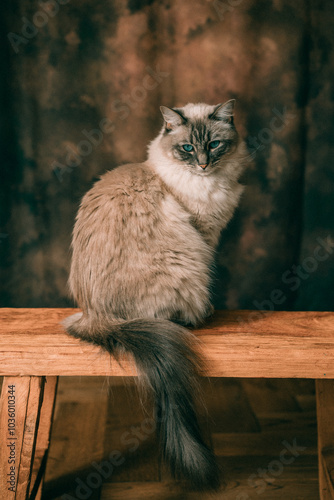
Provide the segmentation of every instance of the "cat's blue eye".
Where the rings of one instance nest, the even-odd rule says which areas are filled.
[[[185,144],[184,143],[183,148],[186,152],[190,152],[194,150],[194,147],[190,144]]]
[[[215,140],[215,141],[210,142],[209,147],[211,149],[215,149],[219,146],[220,142],[219,140]]]

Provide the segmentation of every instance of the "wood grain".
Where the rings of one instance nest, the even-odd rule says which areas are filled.
[[[334,378],[334,312],[276,312],[242,311],[220,311],[203,328],[193,331],[200,340],[206,364],[204,375],[216,377],[316,378],[320,379]],[[126,376],[137,374],[132,360],[129,356],[122,362],[122,366],[99,348],[71,337],[67,334],[58,322],[77,311],[77,309],[0,309],[0,375],[20,376],[25,375],[101,375]]]
[[[0,483],[1,499],[6,500],[21,500],[28,498],[35,451],[39,420],[44,384],[44,378],[40,377],[23,377],[19,378],[9,377],[5,377],[2,389],[0,405],[0,423],[1,441],[0,462],[1,472]],[[9,428],[8,399],[9,390],[13,387],[15,398],[15,410],[10,410],[15,414],[14,418],[15,422],[15,430]],[[11,446],[13,450],[15,472],[13,481],[16,484],[6,483],[9,478],[10,466],[8,460],[10,447]]]
[[[330,500],[334,498],[334,424],[334,380],[316,380],[317,411],[318,435],[318,449],[320,494],[321,500]]]
[[[326,478],[325,482],[326,486],[325,490],[320,488],[320,493],[322,496],[322,500],[333,499],[334,497],[334,449],[327,450],[323,450],[319,459],[319,464],[321,460],[321,466],[324,472]],[[321,481],[319,481],[321,485],[325,484]]]
[[[4,500],[15,500],[20,462],[20,459],[25,425],[27,404],[29,396],[30,384],[30,377],[24,377],[19,380],[12,377],[5,377],[3,381],[0,402],[0,434],[1,438],[0,455],[0,484],[1,498]],[[14,386],[15,406],[15,426],[9,429],[8,400],[9,390]],[[15,473],[13,480],[14,484],[6,484],[9,477],[10,470],[9,469],[12,465],[8,463],[8,460],[13,458],[16,461],[13,465]],[[10,446],[12,446],[13,457],[10,457]],[[14,491],[9,490],[11,486]]]
[[[317,474],[317,443],[314,386],[311,380],[291,379],[285,406],[282,389],[277,407],[271,403],[277,395],[279,383],[285,388],[286,379],[281,379],[275,384],[269,379],[263,381],[269,386],[263,390],[269,402],[266,412],[263,404],[257,408],[256,403],[259,399],[259,388],[253,385],[248,388],[248,405],[242,390],[243,379],[217,379],[210,381],[203,378],[204,401],[208,411],[204,418],[209,424],[205,438],[212,445],[222,469],[222,476],[227,488],[216,495],[189,492],[188,486],[183,487],[171,479],[165,467],[160,462],[160,481],[155,474],[151,464],[156,458],[156,450],[147,448],[147,439],[141,442],[138,450],[130,454],[124,454],[125,462],[114,470],[110,476],[104,479],[100,489],[94,489],[89,500],[140,499],[191,500],[236,499],[319,500]],[[134,380],[117,377],[105,379],[97,377],[60,377],[56,409],[46,481],[43,492],[45,500],[63,500],[65,494],[78,499],[75,490],[77,476],[85,482],[92,469],[91,461],[106,460],[108,453],[119,446],[119,438],[122,432],[131,432],[131,427],[140,425],[142,417],[137,394],[132,389]],[[277,461],[284,446],[283,440],[291,444],[295,441],[305,448],[292,464],[287,465],[278,477],[269,474],[269,484],[261,495],[248,480],[250,476],[258,473],[258,468],[265,469],[273,461]],[[301,393],[313,395],[312,410],[295,409],[291,401],[291,392],[296,397]],[[107,405],[105,392],[102,386],[110,388]],[[63,412],[64,405],[71,405],[71,411]],[[99,448],[102,454],[99,459],[95,453]],[[148,416],[149,408],[146,404],[144,416]],[[245,418],[245,424],[240,421],[239,414]],[[237,416],[239,426],[234,425]],[[121,448],[122,455],[128,450]]]
[[[43,477],[45,472],[52,424],[58,381],[58,377],[47,377],[44,382],[43,398],[40,412],[34,458],[30,484],[29,498],[34,498],[34,500],[40,500],[42,496]]]
[[[26,415],[23,438],[18,476],[16,495],[16,500],[28,498],[28,493],[29,493],[34,456],[38,427],[39,417],[42,401],[44,382],[41,377],[30,377],[30,384],[29,395],[26,408]]]
[[[59,500],[64,492],[76,499],[77,477],[85,481],[89,474],[96,471],[92,465],[92,461],[99,463],[103,460],[104,454],[105,424],[107,417],[108,402],[110,398],[108,383],[104,378],[96,377],[78,377],[74,379],[67,377],[60,377],[58,386],[56,406],[50,446],[43,490],[43,499],[56,499],[59,493]],[[92,500],[98,499],[98,489],[88,499]]]
[[[211,433],[217,433],[222,432],[227,433],[240,432],[260,432],[259,424],[244,390],[238,379],[222,378],[201,378],[201,389],[203,394],[205,394],[205,408],[210,408],[210,415],[209,419]],[[198,410],[202,410],[201,405]]]
[[[267,483],[263,483],[259,477],[253,478],[259,468],[264,469],[271,461],[273,457],[229,457],[224,459],[226,473],[229,479],[225,489],[221,489],[216,493],[195,492],[184,488],[184,486],[173,481],[155,482],[136,482],[105,484],[102,489],[101,500],[212,500],[253,500],[257,499],[270,500],[318,500],[318,486],[314,478],[316,474],[313,457],[299,457],[299,461],[285,467],[283,473],[277,477],[270,476]],[[258,488],[250,486],[250,476],[257,484]]]
[[[158,481],[160,477],[159,472],[159,453],[158,455],[159,444],[155,432],[155,428],[152,424],[153,408],[153,402],[149,399],[143,404],[140,400],[137,388],[132,384],[128,384],[121,386],[113,386],[110,399],[109,399],[104,442],[104,456],[107,457],[111,450],[119,450],[124,459],[124,463],[114,469],[112,476],[112,481],[120,482],[135,481]]]

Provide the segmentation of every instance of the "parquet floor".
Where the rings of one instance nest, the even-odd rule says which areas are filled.
[[[201,417],[207,438],[213,445],[220,464],[226,487],[214,495],[193,493],[171,480],[167,470],[159,462],[149,403],[143,408],[140,403],[133,382],[124,385],[123,380],[87,377],[75,378],[60,378],[55,417],[48,460],[43,500],[68,500],[79,499],[102,500],[207,500],[211,499],[242,500],[262,499],[267,500],[318,500],[315,397],[314,392],[314,381],[301,380],[243,379],[202,379],[208,412]]]

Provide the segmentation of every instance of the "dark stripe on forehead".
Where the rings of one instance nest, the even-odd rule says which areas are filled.
[[[210,135],[210,131],[206,124],[203,121],[197,120],[191,123],[190,124],[190,135],[192,142],[197,142],[202,144],[208,142]]]

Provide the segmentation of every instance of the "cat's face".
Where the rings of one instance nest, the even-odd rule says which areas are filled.
[[[233,117],[234,99],[224,104],[213,106],[202,104],[188,104],[182,108],[169,108],[162,106],[161,111],[165,121],[164,127],[161,138],[161,147],[166,155],[179,163],[183,167],[198,175],[210,175],[219,168],[223,167],[226,162],[234,153],[238,144],[238,135],[233,123]]]

